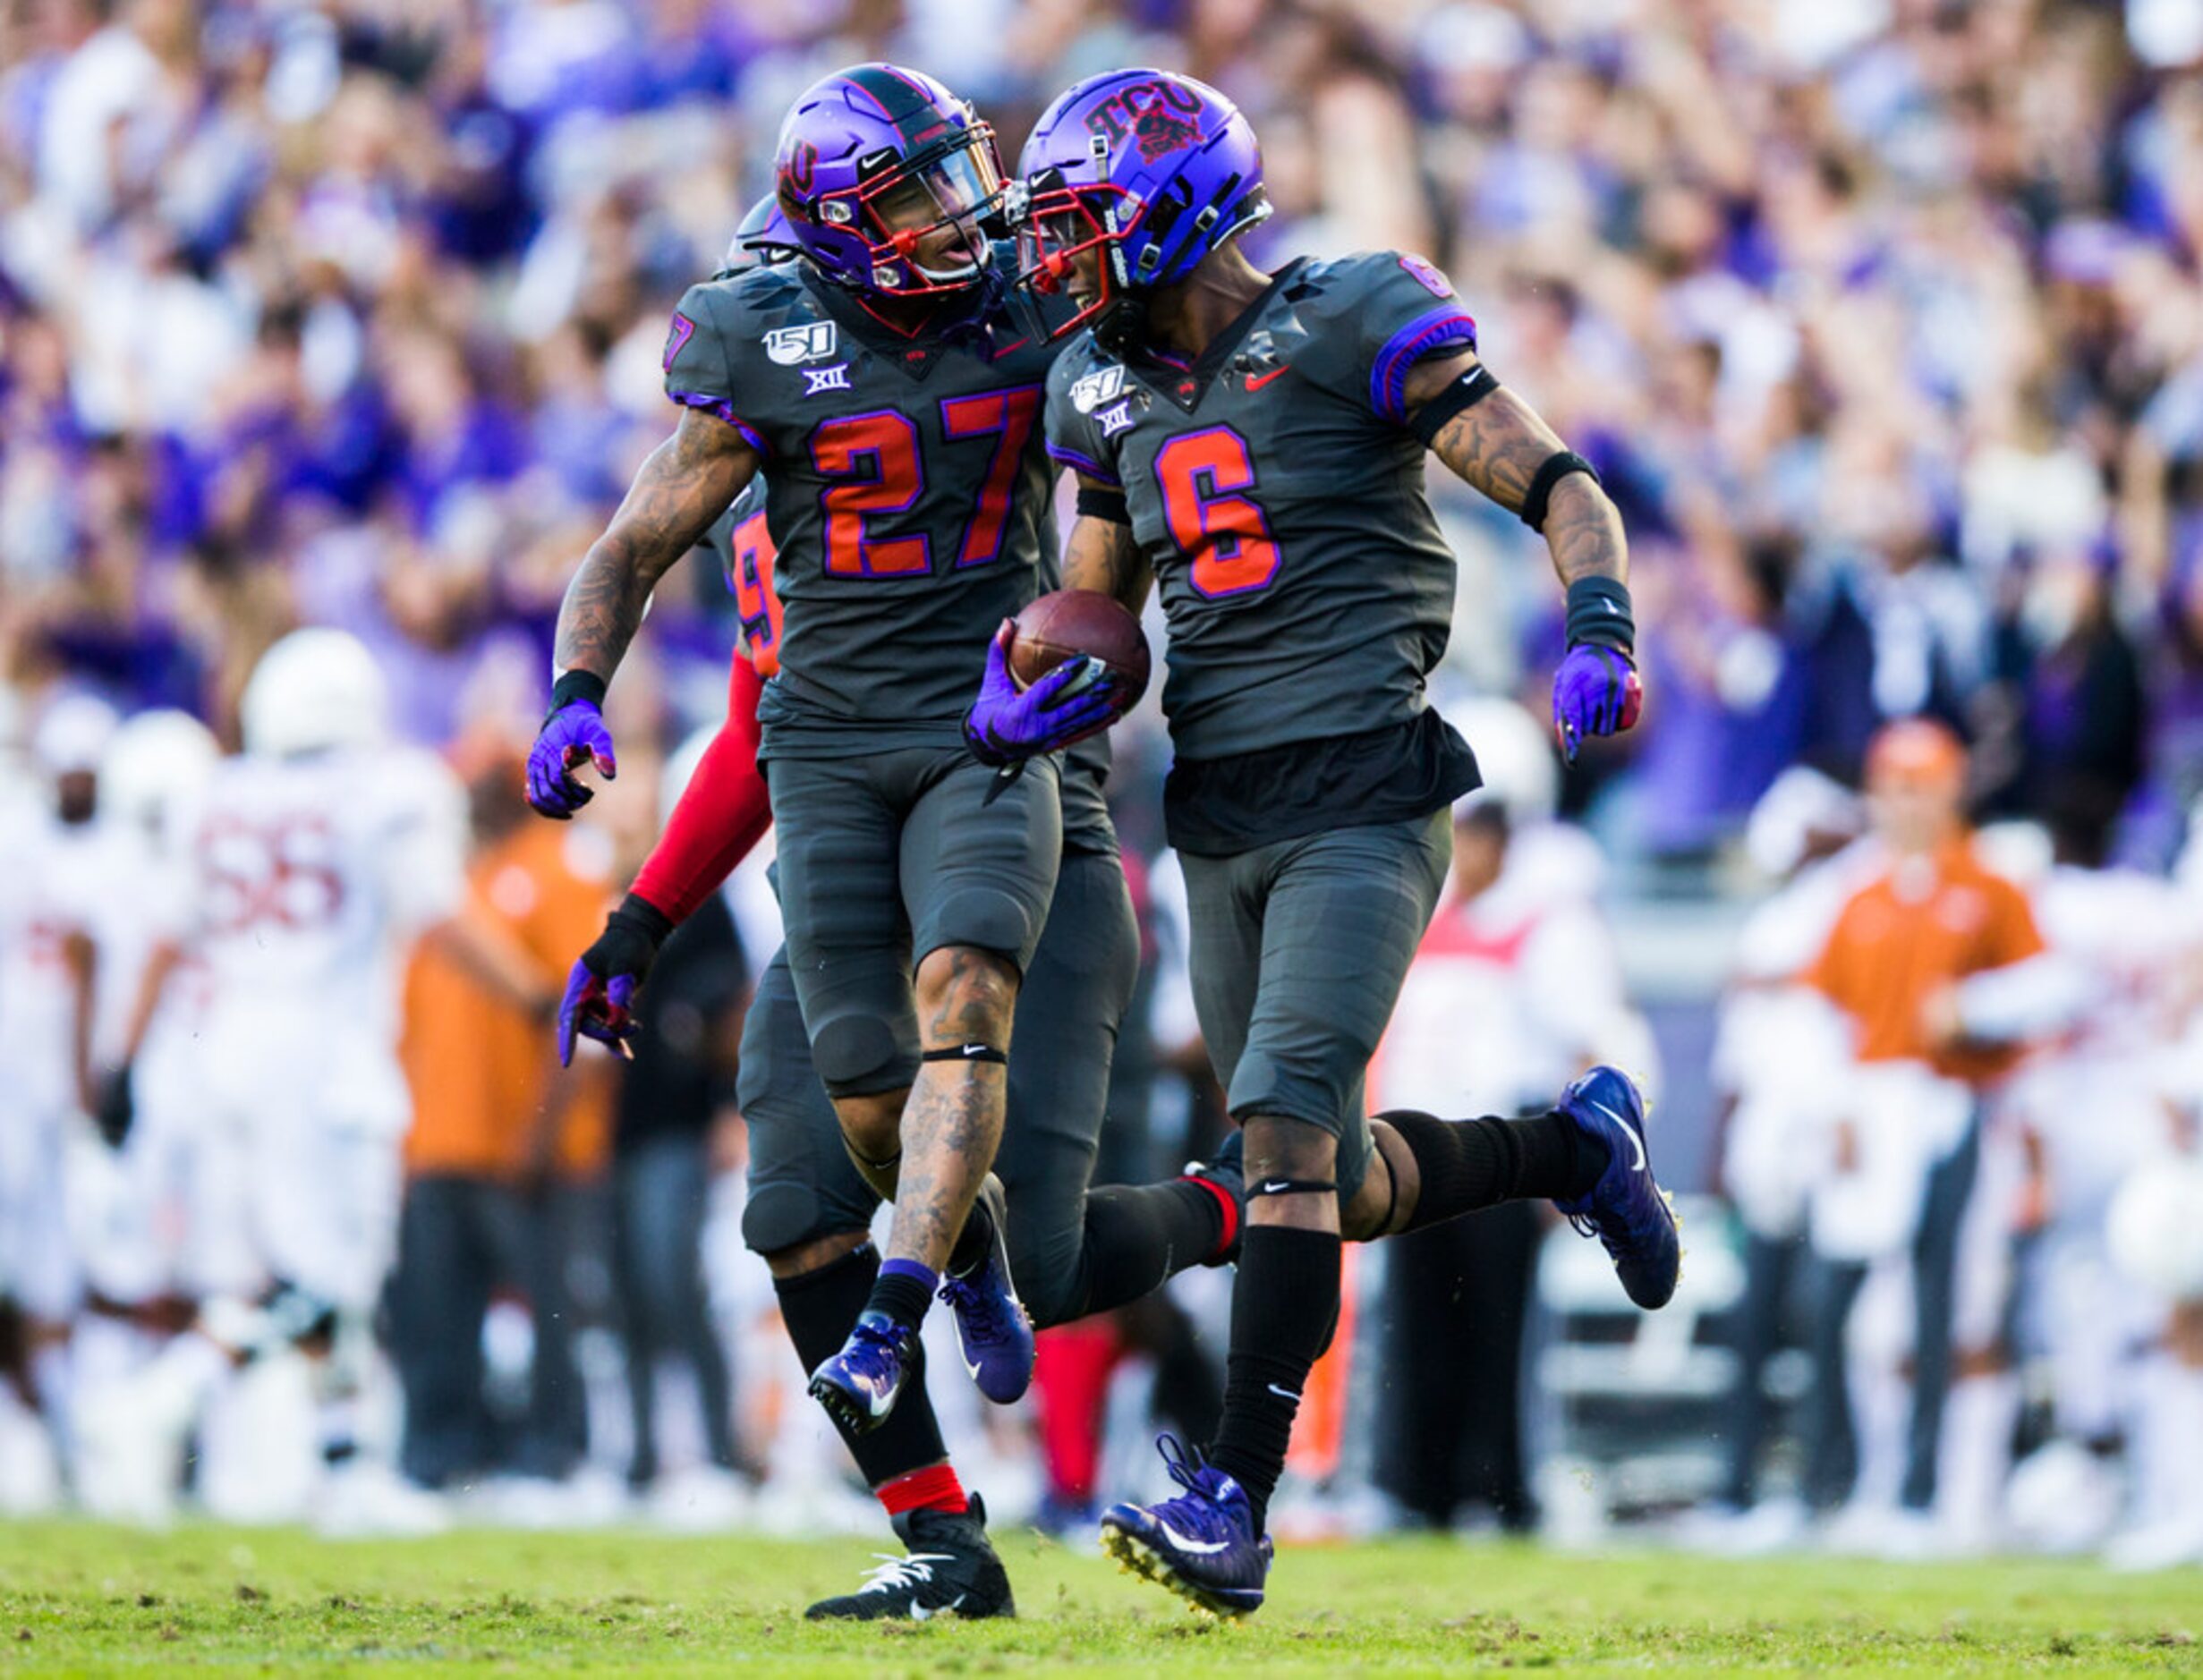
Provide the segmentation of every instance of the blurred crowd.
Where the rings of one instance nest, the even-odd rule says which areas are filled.
[[[2182,1486],[2203,1345],[2177,1221],[2118,1192],[2137,1172],[2167,1184],[2194,1140],[2186,1042],[2199,869],[2175,874],[2203,778],[2203,8],[2190,0],[0,0],[0,732],[21,750],[23,803],[71,832],[140,819],[68,801],[106,749],[79,700],[189,712],[234,749],[250,674],[294,624],[345,629],[383,674],[391,728],[471,789],[457,894],[410,965],[392,1047],[413,1076],[382,1341],[400,1377],[383,1438],[404,1485],[361,1519],[420,1516],[403,1493],[495,1482],[568,1488],[592,1464],[647,1489],[692,1465],[668,1510],[722,1513],[766,1488],[838,1487],[838,1467],[759,1323],[768,1296],[731,1233],[742,1143],[725,1058],[749,974],[772,950],[770,892],[745,874],[634,1071],[555,1080],[541,1013],[654,831],[672,744],[714,717],[736,613],[708,562],[673,575],[612,696],[624,776],[573,834],[523,821],[510,765],[543,705],[550,624],[567,575],[668,421],[657,364],[668,312],[762,189],[779,113],[820,72],[866,57],[916,64],[981,103],[1011,157],[1041,106],[1069,79],[1118,63],[1165,62],[1223,87],[1255,121],[1276,207],[1255,259],[1398,246],[1439,260],[1478,315],[1484,358],[1595,462],[1628,520],[1649,701],[1645,725],[1563,781],[1540,759],[1461,822],[1457,881],[1379,1078],[1388,1099],[1442,1111],[1509,1107],[1588,1059],[1654,1060],[1645,1014],[1580,979],[1629,945],[1603,918],[1680,898],[1711,940],[1750,907],[1714,1067],[1726,1123],[1705,1175],[1744,1235],[1697,1239],[1725,1451],[1707,1544],[1777,1544],[1841,1523],[1885,1548],[2005,1536],[2008,1508],[2102,1510],[2080,1545],[2158,1517],[2105,1489]],[[1298,1460],[1309,1486],[1389,1488],[1397,1515],[1450,1523],[1473,1504],[1524,1524],[1571,1501],[1533,1472],[1591,1441],[1597,1383],[1554,1413],[1561,1364],[1524,1354],[1524,1323],[1574,1311],[1531,1219],[1493,1217],[1368,1269],[1360,1328]],[[1996,1051],[1946,1065],[1961,981],[2046,953],[1973,954],[1899,997],[1868,962],[1867,997],[1790,996],[1882,866],[1858,793],[1880,731],[1918,718],[1948,730],[1951,810],[1997,824],[1993,856],[2055,963],[1983,1005]],[[1462,568],[1454,643],[1436,690],[1491,765],[1514,726],[1473,696],[1537,697],[1560,643],[1558,595],[1513,519],[1433,481]],[[1170,871],[1154,813],[1166,748],[1152,713],[1122,728],[1115,795],[1151,937],[1152,1041],[1126,1079],[1122,1176],[1142,1178],[1214,1120],[1170,964]],[[1130,1357],[1190,1417],[1205,1403],[1183,1325],[1144,1323],[1050,1356],[1083,1428],[1001,1438],[999,1477],[1075,1510],[1102,1472],[1109,1371]],[[9,1277],[11,1407],[70,1442],[61,1320],[123,1307],[126,1366],[191,1317],[163,1277],[107,1280],[47,1311],[21,1268]],[[88,929],[30,904],[0,1034],[58,1032],[98,988]],[[1412,1325],[1449,1310],[1481,1368],[1523,1370],[1478,1419],[1379,1416],[1385,1362],[1454,1357]],[[1939,1478],[1925,1467],[1949,1437],[2035,1446],[2032,1494],[2000,1449]],[[1901,1003],[1907,1024],[1863,1087],[1828,1074]],[[102,910],[113,860],[18,889]],[[99,1111],[93,1027],[48,1107]],[[1612,1387],[1687,1401],[1650,1353]],[[1678,1090],[1703,1051],[1661,1034]],[[1860,1114],[1910,1116],[1878,1153]],[[1453,1436],[1456,1483],[1427,1470]]]

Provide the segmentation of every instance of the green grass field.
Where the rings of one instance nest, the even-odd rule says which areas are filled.
[[[1288,1552],[1273,1574],[1271,1608],[1246,1625],[1205,1622],[1102,1563],[1016,1532],[1003,1538],[1024,1616],[1016,1623],[821,1627],[801,1619],[803,1603],[852,1584],[863,1544],[474,1532],[404,1543],[324,1543],[293,1533],[198,1528],[157,1537],[64,1522],[0,1528],[0,1673],[231,1672],[403,1675],[456,1665],[471,1672],[811,1674],[875,1680],[917,1675],[1334,1675],[1539,1667],[1666,1673],[1896,1672],[1917,1674],[2203,1672],[2203,1574],[2118,1578],[2091,1566],[2025,1563],[1908,1567],[1813,1559],[1744,1565],[1639,1553],[1593,1561],[1508,1547],[1416,1541]]]

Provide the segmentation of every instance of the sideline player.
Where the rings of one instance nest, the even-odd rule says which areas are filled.
[[[531,761],[532,800],[557,815],[588,797],[568,767],[612,759],[598,703],[655,583],[757,473],[784,558],[777,631],[778,669],[756,706],[775,818],[788,963],[815,1065],[833,1099],[846,1148],[875,1192],[897,1195],[894,1235],[844,1345],[817,1364],[812,1390],[851,1434],[882,1427],[916,1364],[916,1328],[943,1268],[965,1361],[989,1398],[1014,1400],[1030,1379],[1033,1332],[1011,1286],[999,1184],[982,1183],[1001,1133],[1011,1009],[1032,974],[1065,840],[1055,760],[987,802],[995,778],[963,746],[964,700],[982,668],[1002,663],[982,638],[1038,593],[1041,556],[1053,549],[1049,464],[1038,427],[1051,336],[1031,301],[1011,291],[979,224],[1000,194],[991,132],[938,82],[885,65],[866,65],[827,78],[799,99],[781,133],[777,199],[801,259],[693,287],[676,317],[666,372],[682,427],[647,462],[609,530],[591,550],[562,609],[555,705]],[[1076,667],[1021,694],[995,726],[1041,755],[1106,717],[1110,697],[1092,671]],[[1199,1257],[1220,1246],[1218,1196],[1196,1189],[1175,1215],[1120,1234],[1140,1252]],[[614,919],[631,948],[663,938],[668,910],[633,895]],[[856,1251],[863,1223],[828,1229],[829,1248],[787,1258],[797,1273]],[[623,1011],[634,981],[610,970],[587,1010]],[[715,748],[698,779],[709,787],[721,758]],[[766,1233],[777,1250],[812,1242]]]
[[[1679,1257],[1675,1226],[1645,1157],[1642,1098],[1620,1072],[1594,1068],[1545,1116],[1520,1122],[1364,1115],[1362,1081],[1446,876],[1450,802],[1476,784],[1474,758],[1424,697],[1449,631],[1455,573],[1423,488],[1426,451],[1544,534],[1569,593],[1569,651],[1555,682],[1555,721],[1571,759],[1582,737],[1628,728],[1639,705],[1621,524],[1586,465],[1476,361],[1474,326],[1444,277],[1420,259],[1386,252],[1258,272],[1234,242],[1269,213],[1254,132],[1227,98],[1190,78],[1139,69],[1081,81],[1046,112],[1023,157],[1033,284],[1069,291],[1081,333],[1050,375],[1049,448],[1080,473],[1079,513],[1067,552],[1066,583],[1110,591],[1136,609],[1159,578],[1170,631],[1164,701],[1177,756],[1166,789],[1166,823],[1187,876],[1195,995],[1208,1047],[1245,1137],[1248,1217],[1235,1291],[1224,1419],[1205,1459],[1165,1438],[1165,1460],[1185,1494],[1152,1508],[1121,1503],[1103,1515],[1103,1543],[1123,1561],[1209,1611],[1242,1615],[1260,1606],[1271,1554],[1264,1521],[1306,1374],[1330,1339],[1339,1308],[1341,1242],[1413,1230],[1513,1196],[1548,1196],[1605,1243],[1633,1300],[1655,1308],[1673,1293]]]
[[[98,1430],[112,1452],[142,1463],[144,1512],[157,1517],[174,1485],[183,1438],[231,1368],[289,1344],[315,1361],[321,1454],[331,1480],[315,1511],[323,1527],[341,1532],[404,1532],[440,1526],[440,1506],[359,1453],[358,1412],[375,1308],[396,1250],[402,1140],[412,1113],[396,1050],[400,968],[411,938],[449,917],[464,887],[464,798],[455,776],[430,754],[395,750],[387,736],[387,687],[367,649],[344,631],[313,627],[286,635],[257,665],[242,700],[244,753],[217,765],[189,832],[192,857],[175,930],[149,957],[123,1048],[125,1087],[179,963],[195,955],[212,980],[204,1034],[205,1144],[225,1159],[194,1212],[208,1291],[198,1321],[101,1411]]]
[[[1173,1269],[1227,1256],[1238,1225],[1236,1172],[1205,1167],[1206,1186],[1190,1180],[1089,1192],[1115,1035],[1129,995],[1138,946],[1101,786],[1109,762],[1101,739],[1072,748],[1063,767],[1064,852],[1056,895],[1018,1004],[1026,1048],[1008,1070],[1009,1116],[998,1164],[1008,1197],[1010,1260],[1040,1328],[1144,1294]],[[807,1370],[839,1347],[864,1307],[880,1263],[868,1235],[880,1200],[849,1161],[830,1101],[814,1073],[785,949],[766,968],[746,1018],[738,1097],[752,1138],[745,1237],[771,1269],[785,1325]],[[676,926],[717,889],[771,821],[757,752],[756,711],[762,683],[778,673],[781,607],[772,581],[777,553],[753,482],[708,536],[737,598],[744,642],[731,670],[728,713],[635,881],[633,897],[574,969],[560,1019],[562,1056],[578,1033],[620,1046],[659,942],[644,908]],[[964,1619],[1015,1613],[1008,1578],[985,1534],[983,1508],[965,1491],[949,1460],[919,1370],[882,1427],[841,1434],[909,1552],[876,1571],[862,1591],[812,1606],[812,1617],[923,1617],[953,1607]],[[790,255],[769,199],[744,217],[727,271]],[[1044,549],[1040,569],[1051,582],[1057,557]]]
[[[71,1137],[92,1106],[89,1063],[96,1025],[102,904],[120,862],[112,825],[99,821],[99,764],[118,721],[107,704],[88,694],[70,693],[47,705],[32,733],[32,755],[41,774],[38,793],[0,813],[9,863],[0,884],[0,1052],[8,1073],[0,1091],[0,1375],[45,1421],[59,1459],[70,1457],[74,1324],[84,1303],[85,1278],[64,1216]]]

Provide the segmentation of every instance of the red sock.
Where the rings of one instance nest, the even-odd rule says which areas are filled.
[[[967,1511],[968,1500],[952,1465],[945,1462],[894,1478],[872,1490],[890,1517],[923,1507],[955,1514]]]
[[[1195,1175],[1187,1175],[1183,1181],[1200,1186],[1216,1199],[1220,1210],[1221,1237],[1215,1248],[1207,1258],[1212,1262],[1229,1253],[1238,1238],[1241,1209],[1238,1202],[1224,1187],[1212,1180]]]
[[[1052,1493],[1075,1504],[1092,1501],[1097,1483],[1102,1437],[1111,1375],[1123,1349],[1113,1316],[1102,1314],[1040,1334],[1033,1381],[1045,1467]]]

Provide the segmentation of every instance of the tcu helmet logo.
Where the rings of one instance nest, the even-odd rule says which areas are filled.
[[[1125,381],[1125,369],[1121,364],[1112,364],[1079,378],[1071,386],[1070,394],[1075,408],[1082,414],[1092,413],[1101,404],[1110,401],[1121,394]]]
[[[814,146],[807,140],[799,140],[791,148],[786,169],[787,182],[800,196],[808,197],[812,190],[818,153]]]
[[[773,327],[762,339],[770,360],[778,366],[794,366],[808,361],[823,360],[835,354],[838,342],[836,325],[831,319]]]
[[[1144,161],[1152,162],[1200,140],[1203,133],[1198,119],[1205,106],[1198,96],[1178,83],[1161,81],[1135,84],[1114,94],[1086,116],[1088,130],[1113,148],[1128,137],[1136,142]]]

